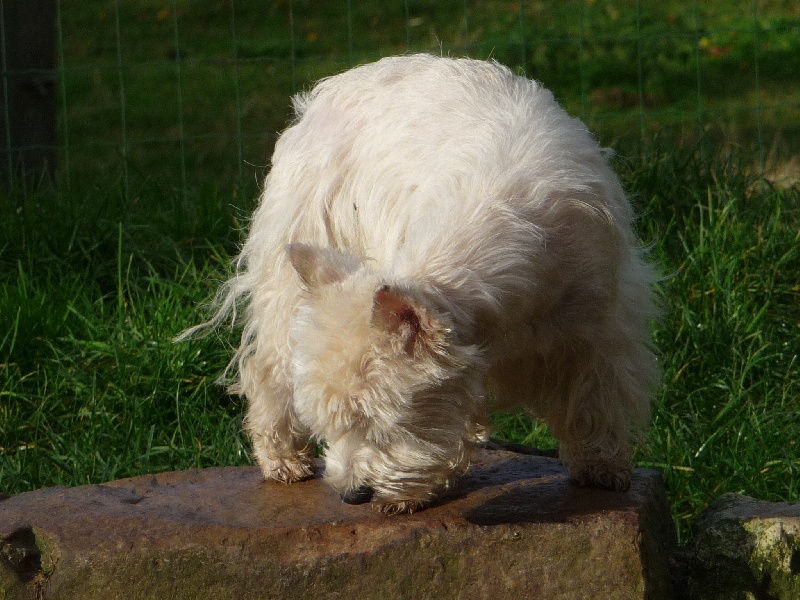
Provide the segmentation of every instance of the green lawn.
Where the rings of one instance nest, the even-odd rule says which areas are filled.
[[[793,0],[758,0],[742,0],[642,2],[603,0],[529,2],[456,0],[407,0],[390,2],[283,0],[272,2],[164,0],[89,0],[61,8],[64,67],[59,87],[62,145],[60,160],[73,178],[94,180],[100,172],[168,182],[185,190],[208,184],[229,187],[263,177],[277,132],[284,128],[290,111],[289,96],[320,78],[387,54],[421,51],[495,59],[547,84],[569,111],[585,119],[602,143],[627,152],[640,152],[642,143],[662,136],[681,144],[735,145],[753,152],[756,164],[770,166],[800,152],[800,48],[800,16]]]
[[[277,132],[286,124],[291,91],[356,62],[411,49],[494,57],[545,82],[573,113],[585,117],[602,142],[618,149],[617,167],[641,214],[640,231],[666,277],[660,288],[667,314],[653,329],[663,362],[664,386],[657,396],[647,445],[636,453],[637,464],[662,471],[682,539],[689,535],[700,511],[716,496],[732,490],[771,500],[797,501],[800,494],[800,340],[800,191],[761,179],[762,163],[769,174],[798,156],[800,81],[788,74],[800,72],[799,16],[788,1],[759,2],[759,27],[754,29],[752,2],[684,3],[666,1],[636,17],[635,3],[589,0],[583,3],[439,2],[410,2],[383,9],[357,2],[292,2],[294,37],[289,34],[288,1],[263,7],[237,2],[233,20],[225,3],[176,2],[180,61],[176,59],[172,4],[155,1],[120,2],[121,57],[116,54],[115,2],[94,0],[61,9],[65,68],[61,82],[62,169],[57,184],[0,190],[0,492],[15,493],[44,486],[91,483],[143,473],[200,466],[250,464],[249,443],[241,430],[242,402],[213,383],[227,361],[235,336],[226,332],[175,346],[170,338],[197,321],[236,252]],[[501,437],[545,447],[554,445],[546,428],[517,414],[495,419]],[[797,168],[787,178],[797,183]]]

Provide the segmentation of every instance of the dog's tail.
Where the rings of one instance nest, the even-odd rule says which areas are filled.
[[[206,336],[220,327],[225,320],[229,318],[231,329],[236,324],[237,316],[237,309],[242,299],[247,293],[248,286],[244,284],[241,266],[241,260],[237,260],[236,273],[221,285],[214,298],[206,308],[212,315],[209,319],[186,329],[173,338],[173,343],[179,343],[188,340]]]

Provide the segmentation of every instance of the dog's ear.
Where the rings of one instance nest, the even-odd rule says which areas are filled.
[[[305,285],[310,289],[340,281],[359,268],[360,261],[350,255],[331,249],[300,243],[291,243],[286,248],[289,260]]]
[[[421,333],[423,316],[420,309],[411,298],[399,291],[387,286],[383,286],[375,292],[372,313],[372,324],[400,338],[406,353],[412,354],[418,337]]]

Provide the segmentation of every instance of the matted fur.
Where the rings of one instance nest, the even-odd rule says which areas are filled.
[[[246,424],[264,477],[293,483],[312,474],[309,439],[326,443],[326,479],[349,501],[372,500],[389,513],[413,510],[438,496],[467,467],[471,445],[486,437],[487,402],[504,409],[522,405],[549,424],[574,482],[625,490],[630,481],[630,442],[647,424],[650,396],[658,378],[656,361],[648,345],[648,321],[656,315],[651,287],[654,277],[632,232],[633,212],[619,181],[583,124],[565,113],[546,89],[492,62],[414,55],[384,59],[327,79],[293,100],[298,119],[279,138],[262,195],[233,276],[219,292],[217,316],[198,328],[218,325],[239,303],[245,307],[242,341],[232,360],[233,390],[248,397]]]

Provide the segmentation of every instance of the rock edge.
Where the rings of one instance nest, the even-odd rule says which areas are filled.
[[[565,469],[553,458],[489,448],[476,452],[471,469],[438,504],[413,515],[387,517],[366,506],[345,505],[320,478],[289,486],[263,481],[256,467],[214,468],[148,475],[99,485],[44,489],[0,500],[0,598],[220,598],[506,598],[664,598],[670,596],[669,557],[675,545],[675,532],[660,476],[656,471],[635,470],[630,491],[623,493],[578,488],[568,483]]]

